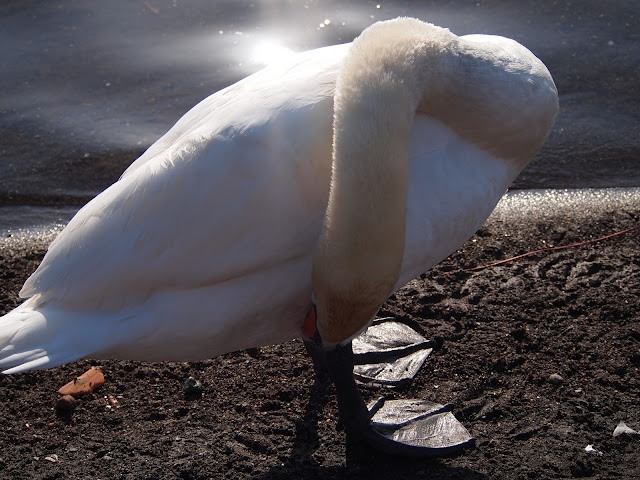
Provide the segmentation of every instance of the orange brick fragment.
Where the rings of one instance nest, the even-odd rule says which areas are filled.
[[[71,395],[75,397],[91,393],[104,384],[104,375],[98,367],[93,367],[75,379],[59,389],[58,393],[62,395]]]

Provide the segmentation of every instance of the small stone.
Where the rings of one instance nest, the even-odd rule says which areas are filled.
[[[593,454],[601,456],[603,455],[603,452],[602,452],[594,447],[593,444],[590,444],[585,447],[584,451],[589,454]]]
[[[563,377],[558,374],[554,373],[555,374],[551,374],[548,378],[549,383],[553,384],[554,385],[558,385],[562,384],[564,380]]]
[[[110,396],[106,397],[108,403],[107,407],[116,408],[120,408],[120,405],[118,401],[113,395],[108,395]]]
[[[636,435],[640,432],[638,432],[633,429],[629,427],[622,421],[621,420],[614,430],[613,435],[615,437],[622,435]]]
[[[189,377],[184,383],[184,393],[187,395],[198,395],[202,394],[203,388],[201,382],[193,377]]]
[[[57,400],[55,408],[60,411],[69,412],[73,411],[77,405],[77,400],[71,395],[64,395]]]

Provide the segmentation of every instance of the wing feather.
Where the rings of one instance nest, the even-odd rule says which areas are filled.
[[[283,80],[282,72],[263,71],[229,88],[246,90],[246,95],[231,95],[228,90],[215,94],[196,107],[125,172],[121,179],[81,209],[51,245],[41,265],[27,281],[19,295],[25,298],[41,293],[41,302],[55,301],[71,310],[101,309],[118,310],[145,299],[155,291],[166,289],[190,289],[226,281],[308,253],[314,246],[327,198],[331,164],[331,136],[333,84],[344,46],[339,46],[315,59],[317,67],[309,70],[307,54],[287,72],[288,77]],[[300,95],[292,95],[292,90],[301,89]],[[304,95],[310,88],[316,95]],[[241,100],[227,101],[230,96]],[[271,91],[268,97],[260,93]]]

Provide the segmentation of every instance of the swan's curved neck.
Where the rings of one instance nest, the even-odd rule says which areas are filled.
[[[444,29],[430,27],[437,38],[424,37],[423,22],[418,22],[421,32],[410,32],[373,27],[365,31],[353,44],[339,76],[334,103],[333,169],[329,201],[323,228],[313,263],[313,290],[318,312],[318,329],[325,343],[336,343],[349,339],[365,327],[391,293],[398,279],[404,251],[409,159],[409,135],[415,111],[424,95],[424,86],[429,83],[424,73],[443,67],[437,64],[446,45],[456,37]],[[415,64],[418,50],[431,52],[429,60],[422,55],[422,63],[431,63],[429,70]],[[424,42],[432,42],[433,46],[425,48]]]
[[[558,108],[557,91],[548,70],[532,53],[514,41],[498,37],[484,36],[458,37],[447,30],[413,19],[404,18],[375,24],[364,31],[353,43],[341,69],[334,98],[333,169],[329,201],[321,236],[314,256],[312,280],[318,330],[326,343],[337,343],[349,339],[364,328],[393,290],[399,276],[404,251],[409,161],[409,135],[415,111],[424,112],[446,124],[460,136],[508,163],[515,176],[541,147],[553,123]]]

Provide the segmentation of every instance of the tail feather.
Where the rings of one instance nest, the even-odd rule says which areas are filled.
[[[96,336],[87,336],[87,318],[78,318],[83,314],[58,310],[46,304],[38,305],[38,295],[29,299],[12,311],[0,318],[0,370],[6,374],[23,372],[28,370],[50,368],[64,364],[91,354],[96,350]]]
[[[61,362],[53,364],[52,360],[45,350],[41,349],[34,349],[34,350],[22,352],[20,354],[12,355],[0,361],[0,368],[3,368],[8,365],[16,365],[1,371],[4,374],[12,374],[19,373],[31,370],[44,369],[62,364],[67,362]]]

